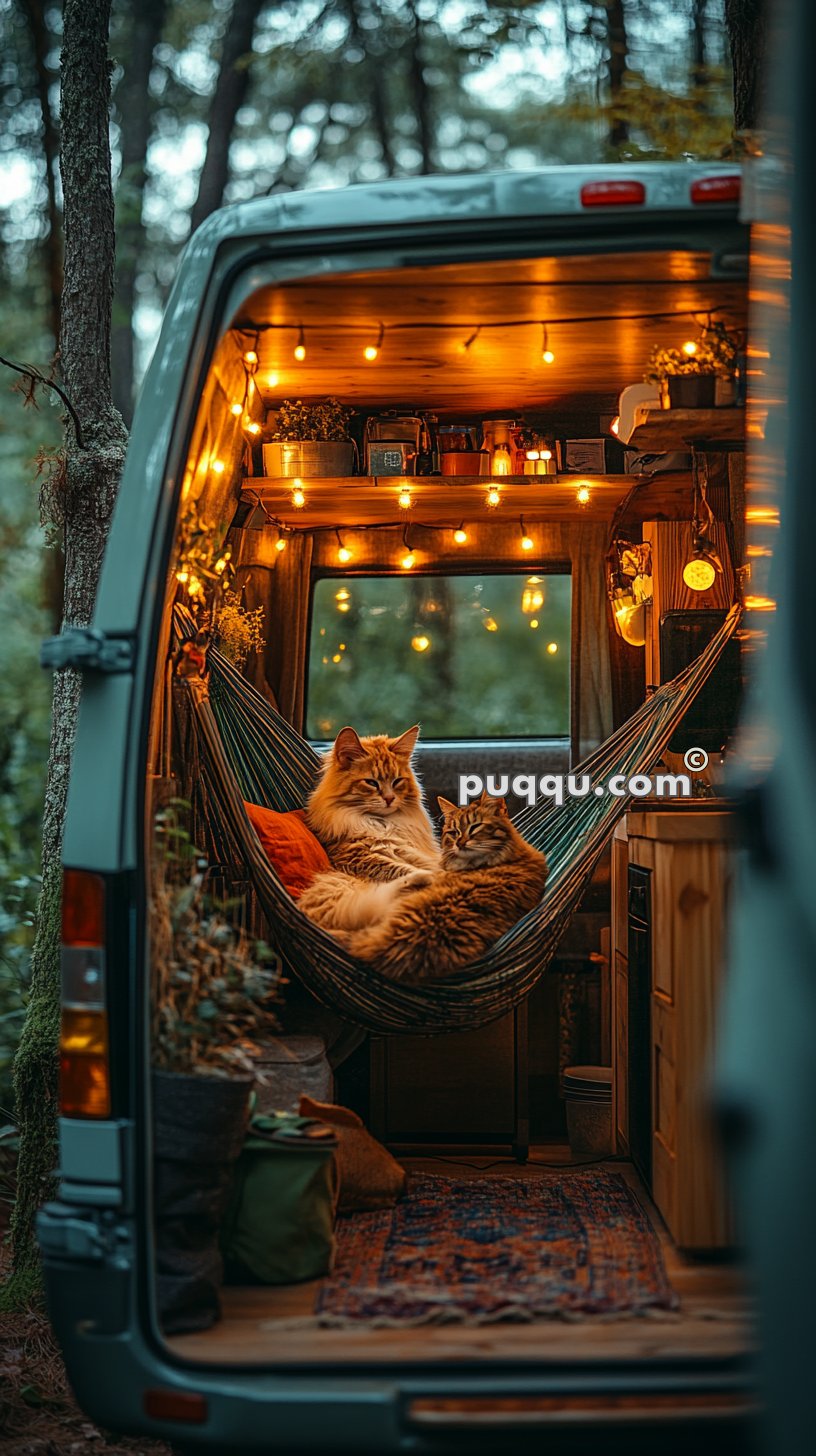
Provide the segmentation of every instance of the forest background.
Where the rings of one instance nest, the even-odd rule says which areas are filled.
[[[114,400],[128,425],[179,255],[192,230],[220,204],[314,185],[325,188],[395,176],[527,168],[549,163],[722,158],[734,150],[734,103],[724,0],[541,0],[490,4],[476,0],[148,0],[113,0],[110,49],[114,62],[111,131],[115,188],[117,261],[112,343]],[[63,577],[59,534],[43,484],[60,443],[62,402],[44,390],[33,398],[22,375],[0,369],[0,1121],[13,1122],[11,1065],[24,1018],[39,875],[41,816],[49,731],[51,683],[37,668],[39,639],[60,627]],[[57,348],[62,284],[62,206],[58,157],[61,6],[44,0],[0,0],[0,356],[51,374]]]

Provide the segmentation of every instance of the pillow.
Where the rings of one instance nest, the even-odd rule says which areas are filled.
[[[308,888],[317,874],[330,868],[330,862],[324,849],[306,824],[304,811],[279,812],[244,801],[244,807],[263,848],[279,878],[291,896],[296,899]]]
[[[334,1128],[338,1136],[337,1160],[340,1184],[338,1213],[378,1210],[393,1207],[404,1191],[406,1173],[387,1150],[367,1131],[358,1115],[349,1109],[315,1101],[304,1095],[300,1097],[299,1110],[302,1116],[314,1117]]]

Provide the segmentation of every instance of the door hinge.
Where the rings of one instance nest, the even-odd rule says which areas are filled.
[[[45,639],[41,645],[40,660],[42,667],[53,672],[72,668],[80,671],[112,674],[133,672],[135,660],[135,644],[131,638],[109,636],[101,630],[90,628],[69,628],[58,635]]]

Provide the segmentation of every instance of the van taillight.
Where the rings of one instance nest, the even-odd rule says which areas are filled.
[[[105,931],[105,885],[101,876],[83,871],[65,869],[63,876],[61,980],[60,1099],[62,1115],[73,1117],[105,1118],[110,1115],[109,1037],[106,998]]]
[[[645,203],[645,186],[641,181],[623,180],[610,180],[587,183],[582,186],[580,196],[582,205],[586,207],[595,206],[611,206],[641,204]]]
[[[715,176],[696,180],[691,184],[690,191],[691,202],[697,204],[733,202],[739,201],[741,194],[741,174]]]

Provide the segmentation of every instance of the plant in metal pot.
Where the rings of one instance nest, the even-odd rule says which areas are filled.
[[[230,921],[231,905],[218,904],[205,894],[204,866],[182,821],[184,801],[173,800],[157,816],[151,895],[151,929],[154,1174],[158,1301],[164,1329],[170,1333],[209,1327],[220,1315],[218,1293],[223,1277],[218,1233],[230,1192],[231,1173],[243,1145],[259,1047],[255,1038],[278,1029],[273,1009],[281,984],[280,963],[266,945],[251,943],[242,927]]]
[[[308,403],[298,400],[282,400],[264,446],[264,467],[268,475],[291,476],[326,475],[350,475],[354,463],[356,448],[349,432],[349,424],[354,412],[334,398]]]
[[[690,339],[679,348],[655,348],[650,355],[644,375],[645,382],[658,385],[668,402],[667,407],[678,408],[713,407],[716,401],[718,380],[733,381],[738,361],[738,344],[721,323],[715,322],[706,327],[697,340]]]

